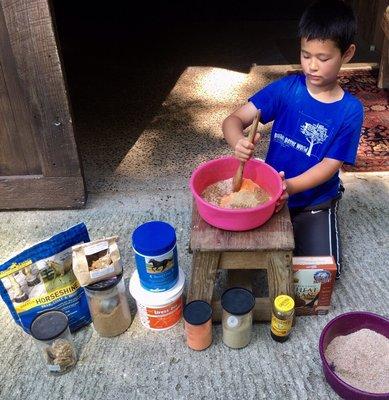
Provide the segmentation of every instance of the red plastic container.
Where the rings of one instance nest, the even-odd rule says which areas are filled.
[[[338,316],[329,322],[324,328],[320,336],[319,347],[320,356],[322,361],[324,374],[328,382],[335,392],[344,399],[349,400],[389,400],[389,393],[382,393],[378,394],[362,391],[353,387],[345,382],[336,375],[331,368],[326,359],[324,353],[329,343],[336,337],[350,334],[362,329],[370,329],[389,338],[389,319],[370,312],[350,312]]]
[[[277,171],[263,161],[251,159],[245,165],[243,177],[250,179],[267,191],[270,195],[271,199],[258,207],[242,209],[228,209],[215,206],[205,201],[201,196],[204,189],[210,185],[219,181],[225,180],[233,177],[239,165],[239,160],[234,157],[221,157],[204,163],[194,170],[190,179],[190,188],[193,194],[200,216],[211,225],[221,229],[233,231],[243,231],[253,229],[262,225],[271,217],[274,212],[276,203],[282,193],[282,181]]]

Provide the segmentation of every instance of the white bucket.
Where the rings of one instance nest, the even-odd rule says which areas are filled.
[[[138,271],[136,269],[130,280],[129,287],[131,295],[135,298],[140,318],[142,325],[151,330],[161,331],[169,329],[176,325],[181,320],[183,308],[183,301],[182,297],[185,281],[185,276],[182,270],[179,268],[179,275],[177,283],[170,289],[163,292],[154,292],[148,291],[142,287],[140,283]]]

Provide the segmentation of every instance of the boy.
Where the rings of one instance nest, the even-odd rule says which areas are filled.
[[[341,272],[341,260],[337,216],[337,209],[342,189],[338,174],[343,162],[351,164],[355,161],[363,117],[363,108],[361,103],[348,92],[344,92],[337,82],[337,75],[343,63],[347,63],[353,56],[355,52],[354,36],[356,32],[356,22],[352,9],[340,0],[318,0],[306,9],[299,23],[299,36],[301,40],[301,62],[303,74],[294,74],[275,81],[252,96],[248,102],[225,119],[222,127],[225,138],[234,151],[237,158],[246,161],[253,155],[254,146],[243,136],[243,130],[252,123],[255,115],[259,110],[261,122],[265,124],[274,120],[266,162],[275,168],[283,179],[284,191],[276,207],[276,213],[288,202],[295,238],[295,255],[310,256],[333,255],[337,264],[337,278]]]

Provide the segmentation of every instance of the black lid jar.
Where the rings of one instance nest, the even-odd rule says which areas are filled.
[[[77,361],[76,353],[73,340],[69,328],[68,317],[62,311],[56,310],[48,310],[36,316],[32,322],[30,328],[31,335],[35,339],[48,370],[51,374],[58,375],[62,374],[73,368]]]
[[[84,287],[94,327],[100,336],[107,337],[117,336],[127,330],[131,323],[131,315],[122,273],[116,276]]]
[[[212,342],[212,309],[209,303],[201,300],[194,300],[186,305],[183,312],[183,315],[185,323],[185,329],[188,347],[194,350],[203,350],[209,347]]]
[[[222,318],[223,336],[223,341],[228,347],[235,348],[242,348],[248,345],[251,339],[252,329],[252,310],[255,305],[255,298],[251,291],[240,287],[233,287],[224,292],[221,299],[221,303],[223,310]]]

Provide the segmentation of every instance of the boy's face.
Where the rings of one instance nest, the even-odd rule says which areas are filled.
[[[336,81],[338,73],[344,60],[340,50],[332,40],[321,40],[315,39],[307,41],[306,38],[301,38],[301,52],[300,56],[302,68],[306,76],[309,83],[313,86],[320,87],[324,87]]]

